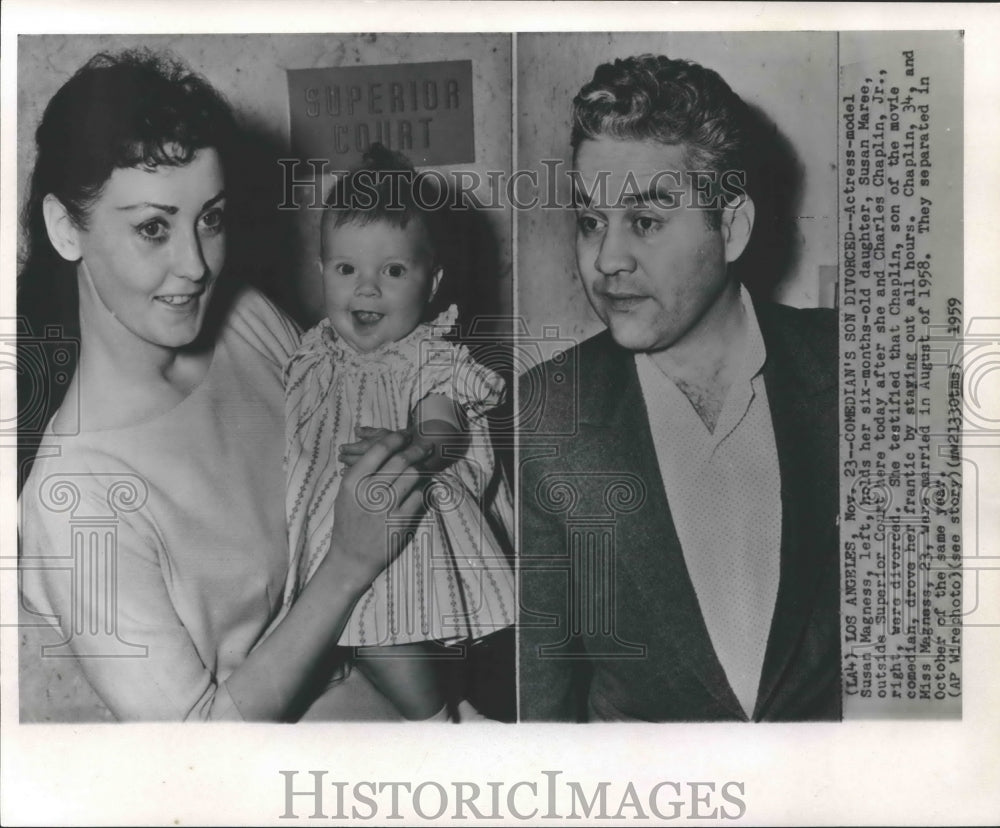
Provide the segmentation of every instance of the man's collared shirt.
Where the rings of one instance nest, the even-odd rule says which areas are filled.
[[[747,290],[741,288],[742,309],[747,321],[745,344],[729,354],[741,364],[727,393],[714,432],[710,432],[685,394],[659,369],[647,354],[636,354],[635,361],[670,512],[710,638],[730,684],[748,717],[753,715],[780,575],[781,511],[780,475],[773,427],[762,372],[767,351]]]

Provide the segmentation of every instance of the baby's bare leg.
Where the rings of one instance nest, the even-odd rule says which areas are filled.
[[[382,647],[359,647],[356,651],[355,662],[380,692],[388,698],[405,718],[411,720],[428,719],[441,711],[445,705],[446,700],[439,682],[438,671],[431,656],[431,645],[419,643]]]

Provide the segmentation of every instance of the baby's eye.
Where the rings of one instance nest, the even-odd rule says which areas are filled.
[[[343,263],[337,263],[334,268],[335,272],[344,276],[349,276],[355,274],[355,267],[351,264],[341,262]]]
[[[224,211],[220,208],[216,208],[207,212],[201,217],[200,222],[205,231],[209,233],[217,233],[222,229],[224,222]]]
[[[583,236],[589,236],[599,231],[602,223],[599,219],[592,215],[584,214],[577,217],[577,229],[579,234]]]
[[[161,218],[157,218],[140,224],[136,227],[136,231],[143,240],[156,242],[163,241],[167,238],[169,228],[166,222]]]
[[[385,269],[386,274],[390,276],[390,277],[399,278],[405,275],[406,269],[404,265],[398,264],[390,264]]]

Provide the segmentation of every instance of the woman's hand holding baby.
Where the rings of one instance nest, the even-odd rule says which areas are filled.
[[[427,456],[429,450],[425,445],[412,441],[408,432],[379,429],[358,429],[362,440],[341,448],[342,458],[347,466],[335,503],[336,519],[334,526],[330,554],[326,556],[318,571],[335,568],[339,585],[356,589],[359,596],[391,561],[387,554],[386,518],[391,513],[392,517],[405,519],[416,515],[422,507],[422,484],[424,480],[417,467]]]
[[[336,516],[329,551],[284,618],[226,681],[229,691],[245,720],[278,720],[297,710],[304,678],[319,676],[329,663],[329,649],[336,644],[358,600],[391,560],[392,552],[387,552],[386,515],[405,519],[416,515],[422,507],[421,476],[414,467],[425,457],[425,449],[414,445],[403,432],[387,432],[374,440],[345,473],[335,503]]]
[[[340,445],[339,450],[339,460],[349,468],[353,467],[364,454],[381,439],[389,434],[396,433],[403,435],[409,440],[411,436],[407,430],[393,432],[387,429],[360,426],[356,429],[356,433],[359,438],[356,442]]]
[[[339,460],[348,468],[353,467],[364,454],[380,440],[390,434],[398,434],[408,440],[410,444],[423,450],[424,456],[417,466],[420,470],[431,474],[441,471],[452,463],[456,457],[463,455],[468,446],[468,433],[453,420],[440,417],[414,424],[410,428],[394,432],[383,428],[359,427],[355,431],[359,439],[352,443],[339,446]]]

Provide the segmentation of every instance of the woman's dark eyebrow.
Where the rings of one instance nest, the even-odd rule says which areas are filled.
[[[202,210],[206,209],[212,206],[226,197],[226,192],[223,190],[213,197],[204,203]]]
[[[128,211],[143,208],[147,208],[151,207],[173,215],[179,211],[178,207],[171,205],[167,205],[150,202],[143,202],[134,204],[117,207],[116,210],[121,211]],[[201,209],[205,210],[226,197],[225,191],[221,191],[204,203]]]
[[[127,211],[150,207],[155,208],[172,215],[177,213],[179,208],[175,206],[165,205],[149,202],[142,202],[134,204],[117,207],[116,210],[121,211]]]

